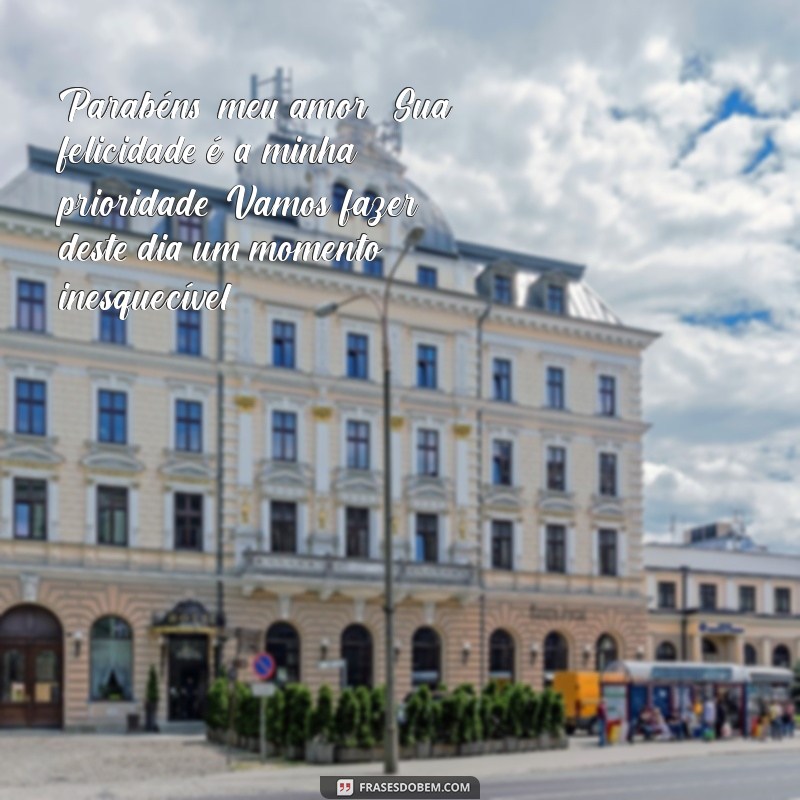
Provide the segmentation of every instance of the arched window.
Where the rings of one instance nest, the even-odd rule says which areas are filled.
[[[280,683],[292,683],[300,681],[300,638],[296,630],[291,624],[284,622],[276,622],[268,629],[266,637],[266,650],[274,657],[276,664],[277,678]]]
[[[791,659],[790,652],[787,646],[780,644],[774,648],[772,656],[772,663],[773,667],[788,668],[791,666]]]
[[[604,632],[597,640],[595,646],[595,670],[599,672],[603,671],[608,665],[617,660],[618,654],[618,650],[616,640],[610,635]]]
[[[744,648],[744,662],[746,666],[754,666],[758,664],[758,657],[756,647],[749,643],[745,643]]]
[[[344,204],[346,194],[349,190],[347,185],[340,182],[338,182],[333,185],[332,192],[332,210],[335,212],[340,212]]]
[[[702,638],[702,660],[705,662],[715,662],[718,658],[718,649],[716,643],[712,640],[708,638]]]
[[[677,651],[675,645],[670,642],[666,641],[660,643],[657,648],[655,657],[657,661],[675,661],[677,658]]]
[[[515,647],[513,638],[506,630],[498,629],[491,634],[489,642],[489,670],[491,679],[510,681],[514,680]]]
[[[552,631],[545,637],[544,644],[544,671],[549,672],[568,669],[569,655],[569,650],[566,638],[558,632]]]
[[[416,686],[425,684],[435,688],[441,681],[441,640],[439,634],[433,629],[429,627],[421,627],[415,631],[412,641],[412,685]]]
[[[373,683],[373,645],[371,632],[362,625],[354,624],[347,627],[341,635],[341,657],[346,661],[346,680],[347,686],[355,687],[363,685],[371,687]]]
[[[129,624],[122,618],[115,616],[104,616],[95,621],[91,629],[90,640],[90,695],[92,700],[101,701],[115,701],[132,700],[133,694],[132,665],[132,632]]]

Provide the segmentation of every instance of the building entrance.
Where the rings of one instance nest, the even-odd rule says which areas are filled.
[[[61,625],[57,618],[48,611],[35,605],[24,605],[13,608],[0,617],[0,727],[60,728],[63,723],[63,634]]]

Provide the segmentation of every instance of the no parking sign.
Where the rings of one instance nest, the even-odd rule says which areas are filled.
[[[257,680],[268,681],[274,676],[276,668],[276,663],[274,657],[267,652],[262,652],[255,655],[251,662],[251,669],[254,676]]]

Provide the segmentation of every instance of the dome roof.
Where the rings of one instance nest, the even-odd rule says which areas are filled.
[[[353,164],[343,166],[354,179],[343,181],[365,191],[370,185],[387,186],[387,177],[391,187],[387,194],[400,196],[407,193],[415,199],[419,208],[413,219],[407,220],[407,227],[420,226],[425,227],[425,235],[417,248],[456,257],[458,251],[455,236],[442,210],[420,187],[405,176],[405,168],[379,140],[376,127],[366,120],[344,120],[337,130],[336,142],[351,142],[357,147],[359,154]],[[274,163],[262,164],[257,160],[239,166],[239,179],[244,182],[255,184],[264,195],[297,198],[317,197],[330,190],[332,185],[342,174],[337,167],[326,164],[292,164]],[[302,134],[276,132],[270,135],[268,144],[295,145],[297,135],[303,135],[302,143],[314,144],[322,141],[321,137]]]

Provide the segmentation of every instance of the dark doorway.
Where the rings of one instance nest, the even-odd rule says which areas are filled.
[[[63,723],[62,687],[63,683],[63,634],[60,622],[48,610],[32,605],[24,605],[12,609],[0,618],[0,727],[60,728]]]
[[[208,640],[206,635],[170,635],[169,640],[169,702],[168,713],[170,721],[194,721],[203,719],[208,681]]]
[[[350,687],[364,686],[372,687],[373,679],[373,646],[371,633],[363,626],[358,624],[352,624],[344,630],[341,637],[341,657],[346,661],[346,685]]]

